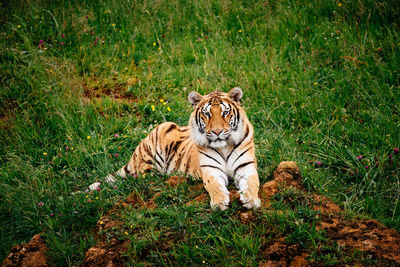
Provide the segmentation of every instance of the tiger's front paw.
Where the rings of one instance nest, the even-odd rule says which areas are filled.
[[[245,194],[241,194],[240,197],[240,199],[244,207],[248,209],[256,209],[260,207],[261,207],[261,200],[257,197],[246,197]]]
[[[229,194],[220,194],[222,195],[214,196],[214,198],[211,198],[210,204],[213,209],[219,208],[224,211],[225,210],[228,208],[229,202]]]

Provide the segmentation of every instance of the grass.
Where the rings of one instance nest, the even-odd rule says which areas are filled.
[[[218,89],[225,91],[239,85],[244,91],[244,105],[255,130],[255,138],[261,183],[265,183],[281,160],[294,160],[300,166],[306,188],[331,197],[351,214],[378,219],[388,226],[400,230],[400,207],[399,156],[393,149],[400,146],[399,120],[400,6],[396,1],[288,1],[243,1],[41,1],[0,3],[0,60],[0,221],[0,259],[4,259],[13,245],[28,241],[36,233],[44,231],[54,263],[75,265],[83,261],[85,251],[94,244],[93,228],[99,218],[120,199],[124,199],[132,190],[140,191],[148,184],[131,181],[88,195],[69,195],[116,170],[128,160],[135,147],[156,124],[167,120],[186,125],[192,109],[186,100],[188,92],[194,90],[205,93]],[[186,234],[189,243],[180,243],[168,259],[189,264],[202,264],[203,257],[211,264],[229,263],[248,265],[261,257],[258,251],[268,243],[268,236],[261,240],[256,237],[265,230],[262,225],[251,228],[244,227],[229,217],[242,208],[236,205],[226,212],[210,212],[209,206],[183,207],[184,199],[193,196],[187,192],[170,192],[162,186],[158,189],[164,196],[165,209],[127,213],[124,218],[128,222],[150,227],[140,242],[130,249],[132,259],[161,262],[162,255],[155,253],[143,256],[140,252],[158,238],[152,230],[162,231],[180,221],[175,232],[194,234],[193,238]],[[317,262],[341,262],[341,253],[313,228],[313,215],[304,209],[301,216],[279,199],[275,199],[287,212],[266,218],[264,214],[257,214],[256,220],[266,223],[277,236],[287,234],[292,242],[311,250]],[[305,226],[283,224],[287,221],[308,220]],[[320,253],[321,244],[330,245],[332,253]],[[188,220],[196,220],[199,225],[184,224]],[[205,245],[200,251],[193,251],[201,243]],[[197,255],[191,260],[185,255]]]

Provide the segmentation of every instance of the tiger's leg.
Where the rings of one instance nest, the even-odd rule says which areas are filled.
[[[214,170],[210,172],[203,172],[202,181],[203,179],[203,184],[210,197],[210,204],[213,209],[218,207],[222,210],[227,210],[229,203],[229,192],[227,189],[228,178],[222,171]]]
[[[255,163],[251,163],[243,167],[242,167],[235,172],[234,180],[236,185],[239,190],[240,196],[240,200],[243,204],[243,206],[249,209],[254,208],[258,208],[261,206],[261,202],[258,196],[259,188],[259,180],[257,171]]]

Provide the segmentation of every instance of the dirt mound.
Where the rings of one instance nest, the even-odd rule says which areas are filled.
[[[333,218],[326,217],[321,221],[320,229],[325,230],[329,237],[337,242],[337,244],[346,248],[353,248],[367,253],[377,258],[383,258],[400,264],[400,233],[393,229],[385,227],[380,223],[375,220],[373,220],[345,221],[339,217]]]
[[[324,230],[330,239],[337,241],[337,244],[347,249],[363,251],[376,258],[392,261],[400,264],[400,233],[393,229],[385,227],[380,223],[375,220],[347,220],[341,216],[341,208],[326,197],[315,194],[311,194],[313,201],[312,209],[321,212],[321,218],[320,225],[316,226],[317,230]],[[281,162],[278,166],[274,173],[274,180],[270,181],[263,185],[260,195],[263,203],[265,207],[269,207],[271,198],[282,189],[286,187],[293,186],[300,190],[304,190],[300,184],[302,179],[297,166],[294,162]],[[294,249],[289,250],[283,242],[276,242],[263,253],[268,257],[272,259],[271,265],[265,266],[273,266],[275,264],[287,266],[287,258]]]
[[[36,267],[51,266],[46,256],[46,252],[48,249],[46,245],[40,235],[41,234],[36,234],[38,235],[33,236],[31,240],[27,243],[22,245],[18,245],[12,248],[9,255],[2,264],[1,267],[17,266]]]
[[[171,186],[176,186],[183,183],[187,181],[184,177],[176,176],[170,176],[166,181],[167,184]]]
[[[135,86],[138,82],[138,80],[132,77],[124,79],[121,81],[116,78],[118,77],[113,77],[109,79],[100,79],[95,76],[91,76],[82,84],[84,91],[84,96],[87,101],[89,101],[92,99],[100,99],[106,96],[110,97],[116,101],[122,101],[130,103],[137,101],[132,93],[128,90],[130,86]]]
[[[259,264],[260,267],[281,266],[299,267],[308,266],[308,262],[305,258],[308,256],[305,252],[301,253],[301,250],[297,244],[290,245],[286,244],[284,238],[280,238],[275,242],[271,245],[265,249],[263,253],[265,257],[269,259],[268,261]]]
[[[114,238],[107,242],[102,241],[98,243],[95,247],[90,248],[86,253],[86,258],[84,262],[81,266],[110,266],[108,267],[124,266],[126,261],[128,260],[128,257],[123,255],[126,251],[129,243],[128,240],[122,243],[115,238]]]
[[[123,266],[127,259],[127,257],[123,255],[127,250],[130,241],[121,241],[113,234],[113,230],[118,231],[123,228],[123,222],[117,219],[121,211],[122,210],[129,207],[142,207],[144,203],[139,195],[135,193],[131,193],[124,201],[120,201],[115,205],[113,209],[109,210],[106,215],[105,215],[97,221],[96,228],[96,233],[98,241],[96,245],[88,250],[85,255],[85,260],[82,266]]]
[[[117,219],[122,210],[128,208],[136,208],[140,209],[144,208],[148,209],[152,209],[156,207],[154,201],[160,193],[156,193],[149,201],[143,201],[141,197],[136,193],[131,193],[124,201],[120,201],[110,210],[103,217],[99,219],[96,225],[97,244],[86,252],[85,260],[82,266],[124,266],[129,258],[125,254],[130,243],[130,240],[120,240],[116,232],[123,232],[127,233],[129,230],[124,228],[123,222]]]
[[[266,208],[270,206],[271,197],[280,191],[280,189],[291,186],[299,189],[303,188],[300,185],[302,178],[301,178],[299,169],[294,162],[281,162],[278,166],[273,175],[274,180],[270,181],[266,183],[262,186],[259,194],[264,208]]]

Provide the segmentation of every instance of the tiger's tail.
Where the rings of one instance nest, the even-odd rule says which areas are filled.
[[[117,171],[118,172],[112,173],[103,178],[103,182],[96,182],[88,186],[88,191],[93,191],[100,187],[102,183],[108,184],[112,184],[116,182],[117,178],[120,177],[124,179],[131,173],[130,171],[129,164],[127,164]]]
[[[129,164],[127,164],[122,167],[122,168],[115,172],[110,174],[103,178],[103,181],[100,182],[100,181],[94,183],[88,186],[86,190],[82,191],[77,191],[72,193],[72,195],[78,194],[84,192],[94,191],[101,187],[102,184],[112,184],[116,182],[119,176],[120,177],[124,179],[130,174],[131,174],[129,166]]]

